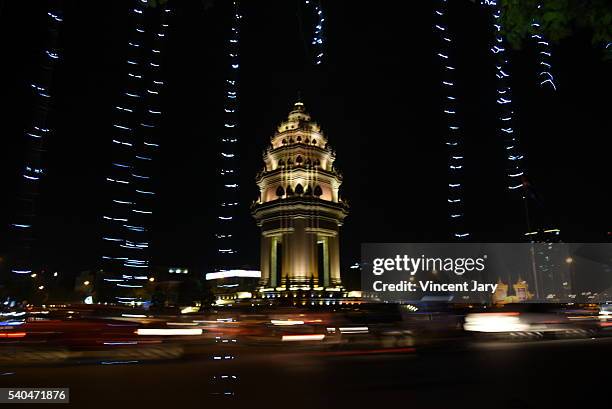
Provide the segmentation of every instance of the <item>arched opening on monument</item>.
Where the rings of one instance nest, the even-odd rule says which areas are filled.
[[[285,192],[282,186],[278,186],[276,190],[276,196],[280,198],[283,196],[284,196]]]

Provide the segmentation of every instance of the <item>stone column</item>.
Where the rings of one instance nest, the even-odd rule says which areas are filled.
[[[291,283],[298,283],[300,284],[307,283],[309,279],[307,268],[309,260],[308,259],[308,251],[307,234],[305,228],[305,218],[294,218],[292,222],[294,230],[291,234],[291,250],[290,254],[291,260],[290,274],[289,278]]]
[[[269,264],[270,266],[270,287],[278,287],[278,278],[280,274],[281,268],[279,264],[278,255],[278,247],[281,242],[281,237],[272,237],[270,247],[269,246],[270,260]]]
[[[272,242],[271,238],[261,235],[261,251],[260,255],[261,259],[260,267],[261,265],[261,271],[260,286],[266,287],[270,285],[270,258],[271,252]]]
[[[319,273],[322,274],[322,285],[325,287],[329,287],[330,283],[330,262],[329,241],[327,236],[319,237],[322,242],[322,252],[324,253],[318,256],[322,257],[322,261],[323,271]]]
[[[285,284],[286,279],[291,275],[292,263],[292,255],[293,237],[293,233],[284,233],[282,237],[282,266],[280,266],[281,270],[279,276],[277,285],[279,286]]]
[[[340,265],[339,244],[339,238],[337,233],[336,235],[327,237],[328,242],[329,254],[330,276],[330,285],[332,286],[341,285]]]

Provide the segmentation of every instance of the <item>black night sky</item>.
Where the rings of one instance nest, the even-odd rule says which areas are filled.
[[[305,48],[310,27],[303,15],[300,20],[298,0],[243,1],[240,79],[242,184],[243,263],[253,268],[258,266],[259,248],[258,230],[248,208],[258,194],[253,178],[262,165],[261,152],[301,91],[307,109],[321,125],[337,152],[337,165],[344,175],[343,194],[352,207],[341,234],[343,270],[359,259],[361,242],[427,242],[448,240],[446,151],[431,2],[395,2],[323,1],[326,18],[326,63],[321,67],[311,67]],[[65,21],[61,38],[63,58],[54,84],[55,107],[52,126],[56,131],[48,143],[45,159],[48,174],[41,195],[38,224],[38,257],[50,268],[72,273],[99,267],[100,221],[106,201],[102,189],[109,158],[112,108],[120,92],[125,72],[129,1],[65,1]],[[600,52],[591,45],[589,33],[580,33],[554,47],[554,69],[560,86],[556,93],[538,87],[534,50],[528,46],[511,54],[515,109],[529,176],[541,199],[540,226],[561,228],[563,241],[605,241],[611,228],[610,191],[610,63],[602,62]],[[158,190],[152,239],[153,264],[189,266],[204,273],[209,266],[214,217],[217,141],[222,125],[223,82],[226,68],[224,42],[229,30],[228,2],[176,1],[164,57],[163,121],[156,177]],[[525,228],[522,201],[512,198],[505,189],[503,144],[495,132],[494,66],[489,52],[490,24],[484,11],[475,2],[453,0],[451,25],[457,36],[459,107],[466,138],[466,215],[475,241],[521,241]],[[45,1],[2,1],[0,16],[2,110],[0,149],[0,257],[9,252],[8,226],[25,154],[24,131],[30,122],[33,100],[28,84],[36,71],[45,34]]]

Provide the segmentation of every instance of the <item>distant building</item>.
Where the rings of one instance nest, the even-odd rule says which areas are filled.
[[[254,270],[245,270],[237,269],[235,270],[229,270],[207,273],[205,277],[215,297],[216,304],[221,305],[225,305],[237,303],[241,300],[250,299],[256,295],[256,291],[261,278],[261,272]]]
[[[181,287],[183,283],[192,279],[194,272],[189,268],[182,266],[157,266],[153,268],[152,276],[150,279],[152,284],[151,297],[155,294],[162,294],[165,304],[169,306],[173,306],[178,305]]]
[[[508,296],[508,285],[502,282],[501,278],[499,278],[497,282],[497,286],[495,291],[492,297],[493,299],[493,303],[504,303],[506,299]]]
[[[493,303],[498,304],[514,303],[528,301],[533,299],[534,294],[530,292],[528,283],[519,276],[519,277],[515,284],[509,285],[505,283],[499,278],[497,282],[497,286],[496,290],[492,296]],[[510,294],[509,289],[512,288],[514,294]]]
[[[548,228],[529,232],[525,234],[533,244],[533,269],[536,271],[532,271],[535,297],[539,299],[551,301],[558,301],[567,300],[572,290],[572,278],[570,274],[571,267],[567,261],[568,259],[567,247],[562,245],[560,228]]]
[[[515,294],[515,301],[519,302],[526,301],[533,298],[533,294],[529,292],[529,287],[526,281],[519,276],[517,282],[512,286],[514,290]]]

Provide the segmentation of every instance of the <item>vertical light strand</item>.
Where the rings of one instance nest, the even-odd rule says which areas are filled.
[[[465,239],[470,236],[465,227],[463,180],[464,170],[464,162],[463,143],[460,124],[457,115],[458,99],[457,101],[455,67],[452,56],[453,40],[448,24],[448,0],[439,0],[434,10],[434,31],[438,35],[439,41],[437,56],[440,63],[441,73],[441,86],[444,98],[442,105],[446,126],[446,143],[448,150],[448,168],[449,172],[448,191],[448,205],[450,222],[452,226],[452,239]]]
[[[63,12],[57,7],[52,7],[47,12],[48,38],[47,43],[42,51],[41,64],[37,79],[30,84],[35,99],[31,125],[25,132],[27,150],[25,163],[22,169],[20,189],[14,222],[10,226],[13,234],[15,247],[11,269],[12,273],[20,275],[31,275],[36,268],[34,261],[33,246],[35,238],[34,227],[41,181],[45,175],[45,170],[43,162],[43,155],[46,140],[52,136],[53,132],[49,124],[49,116],[53,99],[51,93],[54,71],[56,66],[60,60],[59,41],[60,28],[63,22]]]
[[[537,19],[533,19],[531,25],[533,33],[530,37],[535,41],[538,57],[538,80],[541,86],[550,88],[556,91],[557,89],[556,81],[552,73],[552,52],[549,40],[545,36],[541,27],[541,22]],[[542,6],[541,4],[537,4],[537,9],[540,10]]]
[[[160,74],[162,45],[166,36],[169,8],[152,7],[147,0],[134,0],[134,6],[129,10],[134,22],[128,43],[126,63],[127,76],[124,90],[118,104],[114,106],[115,118],[113,122],[111,165],[108,178],[110,201],[109,208],[103,218],[105,229],[103,240],[106,244],[103,256],[104,280],[112,289],[105,299],[127,304],[142,303],[141,299],[131,296],[132,290],[144,287],[149,277],[150,269],[149,238],[151,226],[152,204],[155,195],[151,183],[152,162],[159,144],[155,142],[154,131],[158,127],[161,114],[159,99],[160,91],[164,84]],[[147,26],[155,27],[148,31]]]
[[[152,225],[153,205],[156,195],[153,180],[153,165],[160,146],[156,136],[156,131],[160,125],[162,114],[160,95],[165,84],[161,74],[162,52],[166,39],[168,25],[167,21],[172,10],[167,7],[156,9],[152,8],[146,9],[156,19],[150,24],[153,28],[148,37],[146,56],[142,70],[144,76],[142,96],[143,100],[141,115],[136,128],[136,139],[131,177],[133,198],[130,217],[130,224],[136,238],[133,245],[140,249],[138,258],[124,263],[125,268],[131,270],[131,276],[140,280],[145,280],[149,278],[151,264],[150,257],[150,234]]]
[[[239,106],[239,89],[238,84],[240,64],[240,34],[241,22],[240,5],[237,0],[233,0],[231,10],[231,22],[226,47],[228,70],[224,85],[223,106],[223,126],[220,132],[220,154],[218,159],[219,175],[217,179],[220,183],[219,190],[215,237],[216,249],[214,270],[219,271],[224,271],[239,267],[238,263],[239,251],[238,233],[240,228],[237,221],[240,188],[238,176],[239,162],[238,148],[240,139],[239,134],[240,127],[238,114]],[[233,396],[235,392],[231,389],[237,376],[229,374],[216,374],[213,379],[222,381],[223,392],[224,396]],[[219,339],[215,340],[222,343],[236,342],[235,339]],[[228,357],[232,355],[223,353],[214,358]]]
[[[507,188],[511,191],[519,191],[523,200],[525,197],[524,182],[525,178],[523,166],[524,156],[520,151],[518,133],[514,126],[515,118],[513,109],[512,90],[510,83],[509,64],[505,41],[502,31],[501,11],[496,0],[484,0],[481,4],[490,7],[492,15],[493,39],[490,50],[495,59],[496,91],[496,103],[498,107],[498,115],[497,128],[499,136],[504,140],[505,155],[507,160]]]
[[[114,114],[111,158],[112,162],[106,181],[109,185],[110,205],[104,216],[105,232],[103,240],[106,244],[103,256],[103,270],[105,274],[104,280],[111,283],[113,287],[132,288],[140,288],[144,285],[132,283],[133,277],[125,264],[136,264],[141,251],[135,232],[138,228],[131,224],[133,203],[132,185],[133,161],[135,154],[136,137],[134,129],[138,122],[143,96],[143,50],[145,46],[145,22],[143,5],[140,0],[134,0],[134,6],[129,10],[133,23],[127,48],[126,67],[127,75],[124,88],[118,104],[114,106]],[[116,294],[128,295],[114,289],[111,293],[117,298],[106,298],[112,301],[134,300],[130,297],[120,297]]]
[[[313,63],[316,65],[321,65],[325,56],[324,45],[324,27],[325,19],[320,0],[304,0],[307,9],[311,11],[313,16],[313,21],[312,38],[310,43],[312,47],[313,57]]]
[[[239,201],[238,158],[239,127],[238,108],[238,74],[240,65],[239,60],[240,22],[242,18],[238,1],[234,0],[232,4],[232,15],[230,32],[227,42],[227,60],[229,64],[227,78],[225,78],[223,115],[224,119],[220,142],[221,149],[219,159],[220,191],[219,206],[217,216],[217,229],[215,236],[217,245],[216,264],[215,268],[220,271],[238,267],[237,262],[238,244],[236,235],[238,231],[236,216]]]

